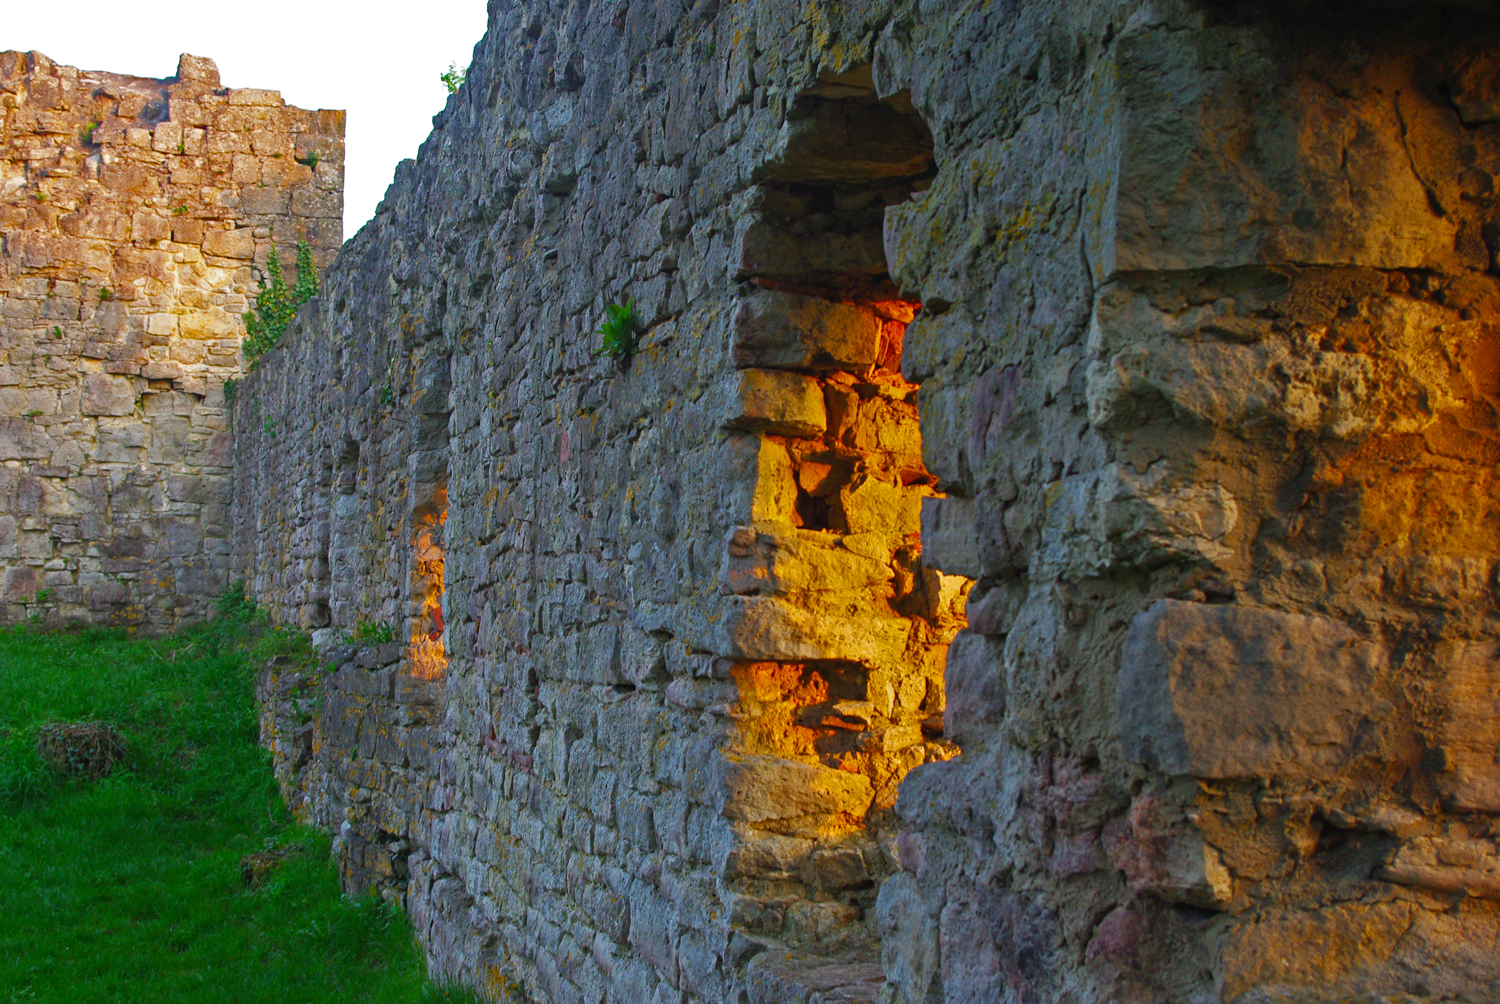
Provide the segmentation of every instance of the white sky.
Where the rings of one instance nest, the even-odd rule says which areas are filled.
[[[486,0],[427,0],[399,5],[338,0],[258,0],[252,5],[224,3],[123,6],[116,0],[71,0],[58,8],[44,2],[10,3],[0,19],[0,50],[40,51],[57,62],[86,69],[160,78],[175,75],[179,53],[188,52],[216,60],[224,86],[278,89],[289,104],[311,109],[348,110],[344,220],[346,239],[371,217],[401,159],[412,157],[431,130],[431,117],[443,108],[448,94],[438,78],[451,62],[465,68],[486,26]]]

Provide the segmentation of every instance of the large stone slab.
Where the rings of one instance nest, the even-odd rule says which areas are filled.
[[[733,336],[732,351],[736,365],[793,369],[859,369],[872,365],[878,358],[881,331],[878,320],[870,310],[817,298],[787,293],[758,291],[738,301],[731,321]]]
[[[1116,692],[1116,709],[1124,752],[1134,760],[1164,773],[1209,778],[1256,777],[1327,777],[1337,772],[1354,755],[1366,723],[1380,718],[1383,706],[1376,690],[1387,664],[1386,652],[1338,620],[1245,607],[1160,600],[1136,617],[1125,640]]]
[[[1494,642],[1466,642],[1444,647],[1437,654],[1442,676],[1440,695],[1446,718],[1438,730],[1438,748],[1443,768],[1437,782],[1454,807],[1462,811],[1500,812],[1500,649]]]
[[[866,776],[783,758],[763,755],[734,756],[726,756],[722,770],[722,787],[718,808],[725,818],[774,829],[781,823],[811,816],[863,816],[873,800],[873,787]]]

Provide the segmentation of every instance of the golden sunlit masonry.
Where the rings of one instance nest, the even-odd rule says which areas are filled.
[[[504,2],[419,157],[401,165],[377,216],[326,263],[322,291],[235,391],[231,421],[176,350],[202,315],[227,319],[204,343],[233,354],[261,255],[338,215],[297,209],[334,194],[333,113],[302,113],[191,77],[125,85],[14,53],[5,57],[4,340],[0,542],[9,617],[107,618],[132,603],[146,626],[166,626],[208,594],[177,568],[237,578],[280,620],[312,630],[334,669],[313,677],[273,669],[261,680],[263,730],[286,795],[304,819],[334,832],[345,885],[405,904],[436,973],[485,992],[572,1004],[1122,1004],[1439,999],[1492,1002],[1500,984],[1499,350],[1500,39],[1487,19],[1441,3],[1048,2],[632,2],[610,8]],[[168,418],[213,447],[220,494],[189,499],[151,451]],[[607,309],[630,303],[641,326],[634,354],[598,355]],[[215,127],[246,145],[209,173]],[[183,86],[200,110],[170,139]],[[261,143],[257,114],[292,123]],[[78,129],[118,102],[85,146]],[[197,245],[173,228],[202,219]]]

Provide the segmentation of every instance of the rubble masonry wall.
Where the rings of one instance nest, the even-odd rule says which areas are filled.
[[[235,537],[251,592],[286,621],[322,629],[335,672],[264,678],[265,726],[285,786],[305,816],[338,832],[346,881],[405,901],[436,971],[500,997],[519,986],[541,1001],[1330,1001],[1369,991],[1492,1000],[1499,967],[1500,672],[1495,656],[1496,269],[1500,110],[1492,26],[1439,4],[1305,7],[1263,3],[635,2],[605,12],[584,3],[496,3],[468,77],[374,218],[343,250],[289,340],[250,378],[236,404]],[[629,365],[594,356],[604,306],[631,298],[646,329]]]
[[[0,466],[0,620],[38,619],[50,625],[104,623],[164,629],[200,615],[229,581],[228,495],[232,445],[223,387],[242,372],[242,320],[271,246],[290,264],[299,239],[310,241],[319,265],[329,262],[342,240],[343,113],[291,108],[272,90],[222,88],[213,61],[184,55],[175,78],[157,81],[58,65],[39,53],[0,52]]]

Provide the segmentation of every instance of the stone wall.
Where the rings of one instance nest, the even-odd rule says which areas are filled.
[[[0,52],[0,469],[0,621],[32,616],[53,625],[86,622],[168,627],[196,615],[229,581],[228,478],[232,450],[223,384],[242,373],[240,316],[252,302],[271,247],[293,263],[298,239],[308,240],[320,265],[330,261],[342,238],[343,112],[306,112],[285,105],[276,91],[221,88],[213,61],[184,55],[174,79],[142,79],[57,65],[39,53]]]
[[[345,247],[290,340],[249,382],[237,406],[236,533],[251,590],[283,620],[323,630],[334,672],[263,680],[265,734],[298,811],[338,832],[346,881],[405,902],[436,970],[502,999],[519,986],[539,1001],[637,1002],[1332,1001],[1363,993],[1493,1001],[1500,972],[1494,492],[1500,79],[1490,23],[1435,4],[1321,7],[1257,3],[637,3],[603,17],[583,4],[497,3],[469,74],[416,161],[403,165],[376,219]],[[594,356],[603,309],[630,297],[646,326],[640,353],[626,364]]]

